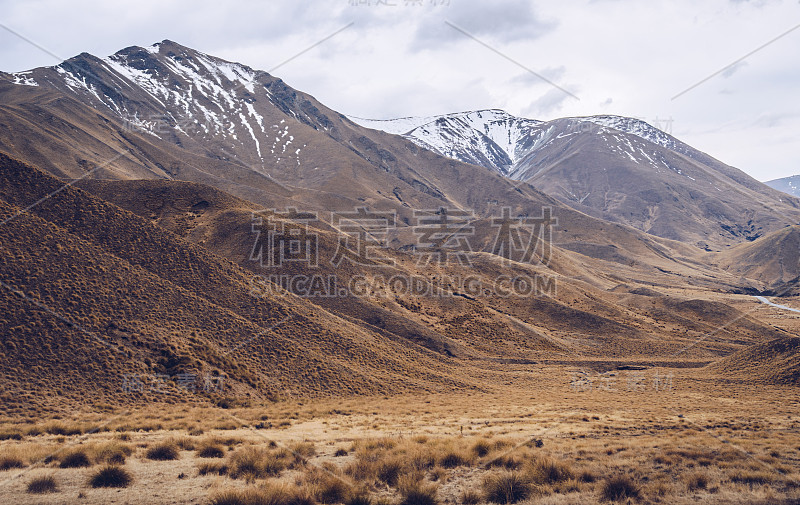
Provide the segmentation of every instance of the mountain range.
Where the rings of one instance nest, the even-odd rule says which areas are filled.
[[[418,145],[448,157],[494,170],[512,179],[527,182],[578,210],[611,221],[620,222],[657,236],[693,243],[705,249],[717,249],[744,241],[752,241],[797,219],[798,200],[772,189],[734,168],[724,164],[639,119],[611,116],[572,117],[546,121],[518,118],[500,110],[483,110],[439,116],[382,120],[352,119],[364,126],[402,135]]]
[[[770,180],[765,182],[765,184],[775,189],[794,196],[800,196],[800,175],[796,175],[787,177]]]
[[[103,59],[84,53],[55,66],[0,76],[0,195],[6,259],[0,267],[6,353],[0,372],[8,383],[63,390],[71,387],[53,375],[68,366],[59,355],[98,356],[80,360],[81,369],[110,400],[118,395],[118,374],[227,373],[229,392],[247,396],[277,396],[290,389],[304,394],[367,393],[485,387],[487,382],[505,380],[497,364],[558,361],[598,367],[631,362],[698,366],[788,334],[723,301],[727,297],[786,293],[799,275],[795,249],[800,200],[773,189],[637,119],[609,116],[532,120],[493,110],[381,121],[347,117],[271,75],[167,41],[148,47],[129,47]],[[457,216],[459,228],[429,249],[440,260],[453,234],[463,243],[454,262],[420,261],[421,221]],[[539,296],[507,296],[498,290],[498,278],[540,288]],[[314,236],[315,261],[269,262],[298,255],[297,237]],[[363,291],[316,289],[285,279],[335,279],[339,286],[363,286]],[[376,246],[368,259],[335,261],[360,239]],[[502,243],[498,232],[507,221],[546,224],[549,228],[523,228]],[[386,279],[405,279],[433,296],[418,296]],[[381,231],[356,219],[361,215],[391,223]],[[276,229],[292,239],[278,245],[263,242]],[[540,243],[544,249],[515,258],[521,244]]]

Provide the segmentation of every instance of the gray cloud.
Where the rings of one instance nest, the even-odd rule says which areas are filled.
[[[536,119],[543,118],[548,118],[561,109],[565,101],[571,97],[560,90],[556,89],[551,89],[532,102],[523,110],[523,114],[527,117]]]
[[[747,66],[749,64],[745,61],[741,61],[732,65],[728,68],[724,70],[721,74],[724,78],[729,78],[739,70]]]
[[[511,78],[509,82],[513,84],[530,85],[540,84],[544,82],[539,76],[528,72],[523,72]],[[566,72],[566,68],[563,66],[556,67],[548,67],[536,72],[551,81],[556,82],[560,82]]]
[[[485,37],[490,41],[506,43],[524,40],[529,41],[539,38],[555,29],[558,23],[542,19],[536,11],[532,2],[525,0],[512,0],[482,1],[465,0],[461,1],[453,1],[451,7],[426,18],[418,27],[411,45],[411,51],[430,50],[450,43],[468,40],[467,36],[445,23],[447,20],[478,38]]]

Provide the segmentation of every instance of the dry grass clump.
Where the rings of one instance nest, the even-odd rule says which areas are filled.
[[[89,467],[96,463],[117,464],[124,464],[126,458],[133,453],[133,449],[130,445],[121,443],[117,441],[111,441],[109,442],[88,444],[65,452],[58,457],[60,468],[78,468]]]
[[[0,458],[0,471],[3,471],[16,468],[23,468],[25,465],[23,461],[19,458],[15,456],[4,456]]]
[[[124,464],[127,457],[133,454],[133,448],[129,445],[115,441],[91,447],[91,452],[93,452],[93,458],[96,463],[119,464]]]
[[[427,483],[413,475],[408,474],[399,483],[398,488],[402,498],[399,505],[438,505],[437,492],[437,487],[433,484]]]
[[[61,435],[65,436],[80,435],[89,430],[88,426],[76,423],[69,423],[58,421],[52,421],[40,426],[41,431],[53,435]]]
[[[228,465],[221,462],[205,462],[198,465],[198,474],[202,476],[210,474],[219,475],[227,475],[229,470]]]
[[[316,456],[316,450],[314,444],[311,442],[300,442],[291,445],[289,449],[292,453],[299,457],[306,459]]]
[[[516,470],[521,468],[525,464],[526,460],[521,454],[505,454],[490,460],[486,465],[490,467],[500,467],[509,470]]]
[[[223,458],[225,455],[225,451],[220,445],[212,443],[204,443],[198,447],[196,453],[197,457],[204,458]]]
[[[775,479],[774,475],[766,471],[752,470],[738,470],[730,475],[729,478],[731,482],[752,485],[763,485],[772,483]]]
[[[367,492],[362,490],[363,491],[357,491],[352,493],[344,500],[343,505],[373,505],[373,500]]]
[[[483,457],[489,454],[492,449],[492,445],[489,440],[485,439],[478,440],[472,445],[471,450],[478,458]]]
[[[333,473],[335,467],[330,470],[324,471],[317,469],[307,474],[304,482],[318,503],[329,504],[344,503],[353,493],[351,485]]]
[[[526,473],[533,482],[537,484],[553,484],[563,482],[574,478],[574,474],[570,467],[563,463],[557,462],[547,458],[537,458],[530,466]]]
[[[555,488],[558,492],[567,493],[581,490],[581,483],[594,479],[594,475],[587,472],[582,473],[583,480],[576,478],[576,474],[568,464],[545,457],[536,455],[530,450],[523,449],[514,454],[507,454],[491,461],[489,466],[505,468],[500,471],[486,475],[482,482],[483,497],[486,501],[503,504],[515,503],[526,499],[535,493],[551,493]]]
[[[211,505],[315,505],[315,500],[308,492],[296,486],[286,484],[270,483],[266,483],[262,486],[243,489],[233,489],[221,491],[212,496],[210,501]]]
[[[376,474],[377,478],[382,482],[393,487],[397,485],[400,475],[408,470],[407,464],[398,458],[393,458],[393,459],[382,461],[378,463]]]
[[[476,491],[472,490],[465,490],[460,496],[459,501],[464,505],[476,505],[481,502],[482,498],[481,494]]]
[[[9,430],[0,431],[0,441],[9,440],[15,440],[19,441],[23,440],[23,434],[18,431]],[[40,434],[38,433],[33,434],[29,432],[28,434],[34,436]]]
[[[159,461],[175,460],[179,458],[179,452],[178,447],[174,441],[170,440],[155,445],[151,447],[146,451],[145,455],[147,459]]]
[[[51,475],[45,475],[47,476],[34,477],[27,485],[26,492],[32,494],[42,494],[58,492],[58,487],[55,478]]]
[[[281,471],[290,466],[291,458],[291,453],[285,450],[281,450],[273,451],[262,448],[252,447],[247,447],[232,454],[228,463],[230,476],[235,479],[242,478],[249,481],[255,479],[279,475]]]
[[[128,471],[122,467],[109,465],[100,469],[92,475],[89,481],[89,485],[94,488],[98,488],[102,487],[107,488],[123,488],[128,486],[132,481],[132,477]]]
[[[474,459],[468,452],[453,449],[447,451],[437,459],[437,464],[443,468],[455,468],[461,466],[467,466],[471,465]]]
[[[178,436],[170,439],[171,442],[181,450],[191,451],[196,449],[196,445],[195,441],[192,437],[186,436]]]
[[[638,500],[641,493],[639,488],[632,478],[625,476],[615,476],[605,481],[602,486],[601,491],[601,499],[611,501],[618,501],[631,499]]]
[[[503,471],[496,473],[492,473],[485,476],[482,483],[485,501],[501,504],[511,504],[516,503],[525,499],[531,494],[532,488],[531,484],[528,478],[519,472],[509,471]]]
[[[697,472],[692,474],[685,477],[686,484],[689,491],[693,491],[703,490],[707,489],[709,482],[708,476],[704,473]]]
[[[499,447],[501,451],[510,446],[510,442],[502,441],[495,441],[485,438],[477,440],[466,438],[440,438],[416,437],[411,439],[402,439],[398,440],[385,438],[361,440],[353,443],[354,460],[344,467],[344,473],[357,482],[386,484],[391,487],[400,487],[399,479],[405,475],[429,475],[429,480],[445,482],[450,478],[451,470],[461,467],[474,467],[483,457],[486,465],[501,467],[508,469],[520,469],[534,458],[531,448],[522,448],[514,453],[502,454],[486,462]],[[566,467],[551,464],[540,470],[543,475],[555,474],[557,476],[541,477],[541,481],[560,481],[572,476]]]
[[[61,456],[59,466],[61,468],[75,468],[88,467],[92,465],[88,455],[85,449],[79,448],[65,453]]]

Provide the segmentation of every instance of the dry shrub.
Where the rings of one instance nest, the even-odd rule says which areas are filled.
[[[344,500],[343,505],[373,505],[373,502],[370,496],[366,491],[363,490],[352,493]]]
[[[431,471],[430,476],[430,480],[436,482],[446,482],[448,478],[448,471],[442,468],[436,468]]]
[[[752,485],[763,485],[771,483],[775,480],[774,476],[770,473],[765,471],[740,470],[729,476],[731,482]]]
[[[196,453],[197,457],[204,458],[224,458],[225,452],[222,446],[211,443],[207,443],[202,445],[198,448]]]
[[[486,501],[502,504],[512,504],[525,499],[530,495],[532,490],[531,485],[528,480],[521,474],[517,472],[507,471],[490,474],[484,477],[482,487]]]
[[[356,460],[349,464],[345,469],[345,473],[357,481],[364,482],[371,481],[377,478],[377,472],[378,466],[375,460],[376,459],[357,457]]]
[[[254,488],[225,490],[217,493],[211,498],[211,505],[314,505],[315,501],[307,492],[295,486],[291,486],[286,484],[266,483],[264,485]]]
[[[126,444],[115,442],[111,442],[102,445],[94,449],[94,458],[95,462],[101,462],[111,464],[124,464],[126,458],[133,453],[133,448]]]
[[[570,467],[564,463],[554,461],[548,458],[539,458],[531,466],[528,471],[531,480],[538,484],[553,484],[563,482],[575,477]]]
[[[316,450],[314,444],[310,442],[300,442],[292,445],[289,448],[295,455],[300,457],[306,459],[316,456]]]
[[[287,467],[280,454],[273,453],[263,448],[248,447],[234,453],[230,458],[229,462],[230,474],[231,478],[242,478],[250,480],[272,476],[276,476]]]
[[[0,471],[3,471],[15,468],[22,468],[25,466],[23,462],[20,458],[13,456],[4,456],[0,458]]]
[[[198,474],[201,476],[211,474],[220,475],[220,476],[228,474],[229,469],[227,465],[223,463],[219,462],[205,462],[198,465]]]
[[[601,497],[603,500],[616,501],[631,499],[638,499],[640,496],[640,491],[638,486],[629,476],[616,476],[605,481],[601,490]]]
[[[170,439],[170,442],[182,450],[190,451],[194,450],[196,446],[195,441],[192,437],[186,436],[181,436],[179,437],[174,437]]]
[[[703,490],[707,489],[708,485],[708,478],[705,474],[701,473],[695,473],[686,477],[687,488],[691,491]]]
[[[645,490],[647,495],[654,496],[660,498],[673,494],[673,489],[672,485],[668,482],[662,481],[655,481],[657,482],[652,482],[647,485]]]
[[[54,493],[58,491],[58,487],[55,478],[51,475],[50,475],[33,478],[27,485],[26,492],[32,494],[37,494]]]
[[[42,426],[42,430],[47,433],[53,435],[57,435],[70,436],[83,434],[84,430],[82,426],[77,424],[69,424],[61,422],[53,421]]]
[[[578,475],[578,479],[580,482],[589,483],[594,483],[597,479],[597,475],[592,472],[588,470],[584,470]]]
[[[333,475],[326,473],[319,477],[312,487],[314,497],[319,503],[328,504],[343,503],[349,496],[351,492],[350,486],[341,479]]]
[[[478,457],[483,457],[489,454],[492,450],[492,446],[488,440],[484,439],[477,440],[472,446],[471,451]]]
[[[430,450],[426,450],[423,448],[413,450],[409,458],[410,465],[414,470],[421,471],[432,469],[435,465],[436,460],[434,455]]]
[[[426,484],[421,479],[411,483],[411,478],[407,484],[404,477],[399,489],[402,499],[399,505],[438,505],[437,494],[437,487],[432,484]]]
[[[399,478],[405,469],[405,465],[398,459],[392,459],[390,460],[380,462],[377,467],[376,475],[379,480],[390,486],[396,486]]]
[[[92,465],[85,449],[81,448],[70,451],[61,456],[59,464],[60,468],[75,468],[88,467]]]
[[[104,487],[113,488],[123,488],[128,486],[132,481],[132,477],[128,471],[121,467],[108,465],[102,468],[93,474],[89,481],[89,485],[94,488]]]
[[[525,460],[521,456],[517,454],[506,454],[493,459],[488,463],[488,467],[500,467],[504,468],[508,470],[516,470],[520,468],[525,464]]]
[[[175,460],[179,458],[179,453],[177,445],[171,440],[157,444],[149,448],[146,452],[145,456],[149,459],[159,461]]]
[[[394,448],[397,444],[396,440],[389,438],[380,438],[378,439],[368,439],[363,442],[363,448],[368,451],[381,450],[390,450]]]
[[[21,433],[13,431],[5,431],[0,433],[0,441],[9,440],[15,440],[19,441],[23,440],[23,436]],[[28,435],[36,436],[40,433],[33,432],[36,428],[32,428],[28,431]]]
[[[454,450],[450,450],[441,456],[438,461],[439,466],[446,468],[455,468],[461,466],[468,466],[471,462],[471,458],[462,452]]]
[[[481,502],[482,496],[477,492],[473,490],[466,490],[461,494],[460,498],[460,502],[464,505],[476,505]]]

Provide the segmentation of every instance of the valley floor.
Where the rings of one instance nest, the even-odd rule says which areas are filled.
[[[796,503],[800,498],[800,391],[794,387],[767,386],[715,379],[699,368],[654,368],[603,373],[558,365],[512,365],[505,383],[487,392],[316,400],[287,398],[274,404],[228,408],[161,404],[127,410],[101,405],[105,412],[81,413],[43,420],[36,416],[0,419],[0,495],[4,503],[30,504],[187,503],[300,505],[317,503],[414,504],[509,502],[554,504],[614,502],[649,503]],[[125,487],[93,487],[89,480],[104,468],[123,469],[133,480]],[[27,489],[33,485],[55,485],[55,492],[36,494]],[[111,471],[108,483],[120,478]]]

